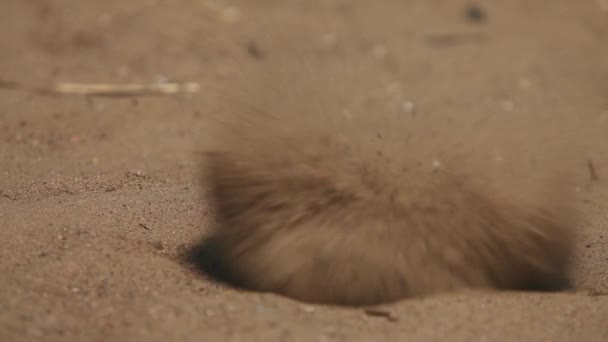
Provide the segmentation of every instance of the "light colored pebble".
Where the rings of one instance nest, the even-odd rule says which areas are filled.
[[[242,13],[240,9],[237,7],[230,6],[223,9],[222,8],[221,15],[221,20],[226,23],[229,24],[234,24],[240,21],[242,17]]]
[[[416,109],[415,103],[409,100],[404,100],[401,107],[404,112],[410,114],[411,114],[415,113]]]
[[[301,310],[307,313],[311,313],[315,311],[315,308],[313,306],[307,305],[305,305],[300,307]]]

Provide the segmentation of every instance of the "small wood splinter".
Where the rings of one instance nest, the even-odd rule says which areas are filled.
[[[91,84],[69,83],[57,83],[49,90],[53,93],[64,94],[89,95],[110,96],[148,95],[160,94],[161,95],[181,93],[194,93],[200,91],[200,85],[197,83],[189,82],[187,83],[166,83],[144,84]]]

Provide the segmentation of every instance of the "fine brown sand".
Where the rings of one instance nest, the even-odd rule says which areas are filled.
[[[608,341],[608,192],[604,185],[608,172],[608,142],[601,134],[608,131],[608,7],[603,1],[483,1],[483,14],[466,12],[467,1],[350,1],[106,1],[23,1],[0,3],[0,222],[0,341],[100,341],[275,341],[453,340],[458,341]],[[403,110],[410,114],[458,121],[486,115],[529,120],[537,126],[545,123],[580,147],[580,152],[568,166],[578,171],[573,204],[584,212],[575,253],[574,290],[556,293],[466,291],[401,301],[372,310],[339,308],[306,304],[275,295],[239,291],[214,282],[184,260],[183,254],[198,244],[211,227],[214,215],[205,184],[199,182],[198,151],[214,140],[209,128],[217,123],[218,89],[225,89],[249,67],[296,55],[314,70],[346,68],[363,59],[379,70],[373,78],[359,77],[359,82],[381,82],[394,101],[412,101]],[[201,91],[194,94],[110,97],[43,94],[35,90],[59,82],[114,83],[151,83],[163,80],[200,83]],[[546,143],[540,137],[511,140],[514,151],[538,152],[533,145]],[[353,93],[366,88],[352,81]]]

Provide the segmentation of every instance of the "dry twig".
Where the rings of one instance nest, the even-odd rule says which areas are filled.
[[[92,84],[70,83],[57,83],[49,90],[51,93],[64,94],[87,95],[110,96],[152,95],[157,94],[161,95],[181,93],[192,93],[200,91],[199,83],[163,83],[141,84]]]

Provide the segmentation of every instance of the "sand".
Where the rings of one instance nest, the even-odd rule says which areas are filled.
[[[603,1],[482,1],[481,11],[466,11],[467,1],[268,1],[154,1],[136,0],[42,1],[2,1],[0,10],[0,216],[0,341],[344,341],[401,340],[424,341],[608,341],[608,193],[600,186],[608,175],[608,157],[602,153],[581,156],[581,174],[588,174],[590,159],[596,174],[581,179],[579,197],[571,199],[584,206],[587,219],[578,248],[574,291],[559,293],[491,293],[472,291],[402,301],[374,311],[309,305],[271,294],[247,293],[215,283],[184,261],[181,255],[200,240],[214,218],[199,180],[196,153],[204,142],[213,100],[208,98],[246,63],[261,63],[286,51],[300,51],[312,61],[348,65],[350,58],[374,58],[393,85],[409,102],[404,109],[418,114],[449,112],[453,117],[482,112],[544,116],[569,115],[608,133],[608,5]],[[200,83],[201,91],[195,94],[111,97],[43,94],[35,90],[57,82],[126,83],[168,81]]]

